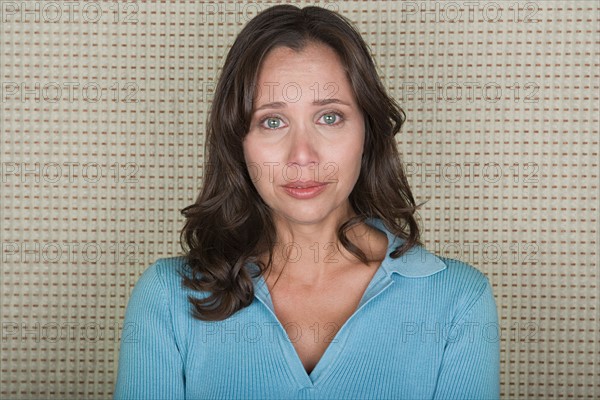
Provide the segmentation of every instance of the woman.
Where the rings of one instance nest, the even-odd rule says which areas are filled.
[[[181,235],[186,256],[159,259],[142,274],[127,305],[114,398],[118,399],[223,398],[395,398],[400,399],[499,398],[499,356],[498,319],[492,289],[486,276],[468,264],[434,255],[423,247],[415,214],[417,209],[403,170],[395,138],[406,118],[399,106],[385,92],[367,47],[359,33],[342,16],[322,8],[281,5],[264,10],[244,27],[229,52],[216,89],[208,124],[207,143],[209,154],[204,185],[197,201],[182,211],[187,219]]]

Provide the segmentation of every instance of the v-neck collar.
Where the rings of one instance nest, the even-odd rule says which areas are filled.
[[[348,322],[370,301],[381,293],[393,283],[392,274],[396,273],[404,277],[413,278],[426,277],[446,269],[445,263],[439,258],[421,246],[416,246],[397,259],[390,258],[390,254],[397,247],[402,244],[405,240],[391,233],[380,218],[368,218],[365,222],[386,234],[388,241],[386,256],[375,273],[365,291],[355,311],[346,321],[338,331],[313,369],[310,374],[307,373],[297,352],[276,315],[273,303],[263,275],[253,278],[255,297],[270,310],[286,340],[280,343],[287,360],[292,360],[290,367],[299,385],[304,388],[313,388],[317,386],[326,372],[332,368],[335,360],[343,349],[344,342],[347,337],[346,333]],[[248,263],[247,266],[250,271],[256,271],[259,267],[253,263]]]

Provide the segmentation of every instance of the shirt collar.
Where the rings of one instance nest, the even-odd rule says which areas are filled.
[[[390,278],[393,272],[405,277],[417,278],[429,276],[446,269],[445,263],[438,257],[421,246],[416,245],[398,258],[394,259],[389,255],[406,240],[396,236],[388,230],[381,219],[373,217],[374,218],[368,218],[365,222],[386,234],[388,241],[388,247],[385,258],[382,263],[381,266]]]

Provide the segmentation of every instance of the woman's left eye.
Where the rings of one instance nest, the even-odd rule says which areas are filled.
[[[336,125],[342,119],[342,115],[336,112],[329,112],[327,113],[322,115],[319,121],[324,121],[322,122],[326,125]]]

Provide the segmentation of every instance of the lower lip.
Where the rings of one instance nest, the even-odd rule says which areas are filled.
[[[325,190],[328,184],[323,184],[323,185],[306,188],[299,188],[283,187],[286,192],[291,196],[298,199],[310,199],[315,197]]]

